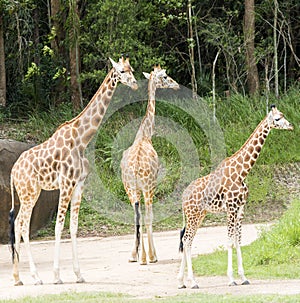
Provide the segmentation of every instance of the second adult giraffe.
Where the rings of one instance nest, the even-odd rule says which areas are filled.
[[[185,288],[184,280],[184,273],[186,262],[188,271],[188,279],[191,283],[191,288],[199,288],[193,276],[191,256],[191,248],[193,239],[199,226],[207,213],[227,212],[228,246],[228,264],[227,273],[229,280],[229,285],[236,285],[233,275],[232,260],[232,249],[235,244],[237,255],[238,269],[238,273],[241,277],[243,286],[250,283],[245,276],[242,261],[242,255],[240,246],[241,242],[241,222],[248,193],[248,189],[244,181],[246,177],[258,158],[264,143],[272,128],[292,130],[293,126],[285,119],[283,114],[273,105],[271,110],[268,114],[260,123],[242,147],[236,153],[222,161],[215,171],[206,176],[194,180],[184,191],[182,197],[182,206],[186,222],[185,227],[181,232],[181,238],[180,249],[183,253],[178,279],[179,283],[179,288]]]
[[[61,233],[64,227],[65,217],[70,201],[71,203],[70,228],[73,256],[73,269],[79,283],[84,282],[79,267],[77,251],[77,242],[76,238],[78,225],[78,217],[84,182],[88,174],[88,161],[84,154],[86,147],[96,133],[99,126],[104,116],[118,82],[127,85],[137,90],[137,83],[133,75],[133,70],[130,65],[128,58],[121,57],[118,63],[111,60],[113,67],[85,109],[75,118],[61,125],[48,140],[22,153],[14,165],[11,172],[11,184],[12,208],[10,213],[11,231],[11,239],[13,248],[13,273],[15,286],[23,284],[19,277],[19,271],[18,266],[19,262],[20,242],[22,236],[29,260],[31,274],[37,284],[42,284],[33,261],[29,243],[29,228],[32,211],[42,189],[47,190],[59,189],[60,193],[55,230],[54,277],[54,284],[62,283],[59,270],[60,245]],[[20,203],[20,209],[14,223],[14,186],[19,197]]]
[[[146,264],[147,262],[143,239],[142,222],[141,208],[140,204],[141,196],[141,192],[143,193],[145,208],[145,223],[147,231],[149,250],[149,261],[152,263],[157,262],[157,257],[153,241],[152,228],[153,215],[152,206],[154,192],[157,184],[158,164],[158,155],[153,147],[151,139],[154,131],[155,109],[155,93],[157,88],[167,88],[178,89],[179,87],[176,81],[169,77],[164,70],[158,64],[150,74],[144,72],[144,76],[148,79],[148,103],[146,113],[137,132],[134,142],[128,149],[124,151],[121,163],[122,180],[127,194],[135,213],[135,241],[129,262],[137,262],[139,258],[140,264]],[[141,253],[139,256],[139,248],[141,244]]]

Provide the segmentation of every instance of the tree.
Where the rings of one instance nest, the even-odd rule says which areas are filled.
[[[279,96],[279,88],[278,63],[278,49],[277,45],[278,45],[277,37],[277,33],[278,27],[277,29],[278,15],[278,9],[279,9],[277,0],[274,0],[274,17],[273,32],[273,36],[274,54],[274,71],[275,89],[275,95],[277,99]]]
[[[74,0],[69,0],[69,15],[67,21],[67,27],[69,44],[70,76],[70,91],[71,99],[73,106],[74,110],[76,111],[83,107],[82,95],[81,88],[81,84],[79,80],[80,69],[79,42],[78,44],[79,38],[79,34],[80,22],[78,10],[78,1]]]
[[[245,0],[245,4],[244,27],[244,36],[245,42],[246,56],[247,80],[249,94],[252,95],[258,92],[259,88],[259,80],[258,71],[256,63],[255,52],[254,40],[255,36],[255,9],[254,0]]]
[[[4,46],[3,29],[3,22],[2,9],[0,8],[1,9],[0,14],[0,104],[1,106],[5,106],[6,104],[6,79],[5,60],[5,50]]]
[[[68,60],[68,51],[64,42],[66,38],[66,32],[64,26],[66,22],[66,4],[64,4],[64,1],[58,0],[51,0],[50,17],[50,25],[49,23],[51,34],[51,48],[54,52],[54,56],[55,64],[62,70],[64,67],[64,71]],[[61,72],[60,76],[55,79],[55,85],[52,90],[51,97],[55,104],[59,104],[64,101],[61,97],[62,93],[66,94],[66,82],[65,75]]]
[[[195,66],[194,49],[195,43],[193,31],[193,25],[192,6],[192,0],[188,0],[188,19],[187,17],[188,23],[188,43],[189,55],[191,67],[191,84],[192,88],[193,98],[196,98],[197,94],[197,83],[195,70]]]

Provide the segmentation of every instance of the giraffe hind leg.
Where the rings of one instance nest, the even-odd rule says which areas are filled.
[[[135,218],[136,234],[136,253],[138,256],[138,252],[140,244],[140,218],[141,216],[139,210],[139,202],[135,202],[135,206],[134,204],[135,210]]]
[[[39,277],[33,258],[30,246],[29,236],[30,220],[33,208],[34,203],[30,205],[26,205],[26,216],[24,213],[24,203],[20,208],[18,215],[15,221],[15,242],[16,242],[15,246],[17,255],[20,251],[20,245],[21,237],[23,238],[25,249],[29,260],[30,272],[35,282],[35,285],[39,285],[43,284],[42,280]],[[23,284],[19,277],[19,271],[18,269],[19,261],[18,257],[14,259],[13,270],[13,274],[15,281],[15,285],[21,285]]]
[[[145,199],[145,223],[147,231],[148,240],[149,254],[149,262],[151,263],[155,263],[158,261],[154,244],[153,236],[153,232],[152,225],[153,219],[152,200],[152,194],[148,195],[146,194],[144,195]]]
[[[13,273],[14,280],[14,284],[15,286],[19,286],[23,285],[23,283],[20,279],[19,274],[19,261],[20,241],[20,237],[21,237],[18,226],[18,220],[14,218],[14,213],[13,209],[10,213],[10,221],[9,219],[10,227],[10,238],[12,250]]]
[[[135,216],[135,241],[131,256],[129,260],[129,262],[137,262],[139,259],[141,265],[145,265],[147,263],[146,260],[146,255],[144,247],[143,238],[142,223],[142,219],[140,207],[140,202],[136,202],[133,204]],[[141,251],[141,256],[140,253],[140,249]]]
[[[29,211],[27,208],[27,214],[30,213],[30,216],[26,216],[25,218],[20,217],[20,222],[22,219],[22,224],[19,224],[22,226],[21,231],[21,235],[23,239],[24,243],[25,249],[27,253],[29,261],[31,275],[35,282],[35,285],[42,285],[43,283],[39,276],[34,262],[33,257],[30,246],[29,235],[30,224],[30,220],[33,208],[31,205]]]
[[[186,287],[183,280],[184,280],[184,272],[186,264],[186,256],[184,248],[183,239],[183,238],[185,231],[185,226],[180,232],[180,239],[179,252],[182,253],[182,256],[180,268],[179,272],[177,276],[178,282],[178,288],[181,289],[185,289]]]
[[[134,225],[135,223],[135,240],[134,245],[131,256],[129,259],[129,262],[137,262],[138,260],[139,251],[140,241],[140,217],[139,206],[139,202],[135,202],[133,208],[134,206],[134,212],[135,220]]]

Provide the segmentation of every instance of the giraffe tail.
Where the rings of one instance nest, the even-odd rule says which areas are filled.
[[[14,263],[15,254],[16,256],[15,241],[15,223],[14,225],[15,219],[14,200],[14,190],[13,179],[11,175],[10,187],[11,185],[11,187],[12,207],[9,213],[9,223],[10,227],[9,232],[10,241],[12,256],[12,260]]]
[[[179,248],[179,252],[183,252],[183,237],[185,233],[185,228],[186,230],[185,226],[180,232],[180,241]]]
[[[140,217],[139,206],[139,202],[135,202],[135,211],[136,223],[135,221],[136,225],[136,252],[138,255],[138,252],[140,244]]]

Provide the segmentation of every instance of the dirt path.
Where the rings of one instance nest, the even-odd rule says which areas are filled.
[[[190,293],[201,292],[217,294],[268,294],[272,293],[285,294],[293,294],[300,293],[300,280],[251,280],[251,285],[245,286],[228,287],[226,273],[221,277],[205,277],[197,278],[201,289],[195,290],[189,289],[181,290],[177,289],[177,282],[176,278],[180,261],[180,256],[178,252],[179,232],[172,232],[155,233],[154,238],[159,259],[158,263],[141,266],[136,263],[128,263],[128,259],[133,243],[133,236],[128,236],[105,238],[99,238],[79,239],[78,247],[79,251],[81,270],[87,282],[83,284],[74,283],[75,277],[72,271],[71,246],[70,241],[63,241],[61,252],[61,277],[65,283],[61,285],[52,285],[52,268],[54,245],[53,241],[41,242],[32,242],[32,250],[40,276],[45,285],[35,286],[30,275],[26,252],[21,247],[21,278],[25,285],[20,287],[14,287],[11,272],[11,261],[8,245],[0,245],[0,299],[47,294],[56,294],[69,291],[103,291],[123,293],[142,298],[160,296],[168,296],[183,293]],[[226,245],[226,227],[211,227],[200,229],[194,241],[192,251],[194,255],[212,252],[216,248]],[[248,244],[257,238],[260,225],[243,225],[243,245]]]

